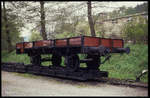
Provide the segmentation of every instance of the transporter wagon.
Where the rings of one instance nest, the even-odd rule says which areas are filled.
[[[108,72],[106,71],[101,71],[99,67],[102,64],[106,61],[111,57],[111,53],[127,53],[127,55],[130,51],[129,47],[125,48],[124,47],[124,43],[122,39],[118,39],[104,38],[88,36],[79,36],[77,37],[66,38],[60,39],[46,40],[42,40],[30,42],[21,42],[16,44],[16,53],[19,54],[28,54],[29,57],[30,55],[31,64],[28,64],[31,66],[26,66],[22,67],[23,72],[27,72],[28,73],[45,75],[52,76],[56,76],[60,77],[67,78],[82,80],[94,79],[95,78],[108,77]],[[47,61],[52,63],[52,65],[48,66],[41,66],[41,63]],[[53,56],[50,58],[42,58],[41,55],[43,54],[50,54]],[[83,59],[79,59],[79,54],[86,54],[86,57]],[[83,68],[80,67],[80,63],[85,63],[87,67]],[[65,66],[62,66],[62,57],[65,57],[64,62]],[[105,60],[101,62],[101,56],[105,56]],[[18,68],[18,71],[22,70],[21,69]]]

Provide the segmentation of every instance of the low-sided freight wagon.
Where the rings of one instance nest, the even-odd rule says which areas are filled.
[[[104,63],[106,61],[111,57],[111,53],[127,53],[127,55],[130,51],[129,47],[125,48],[124,47],[124,43],[122,39],[117,39],[105,38],[86,36],[81,36],[77,37],[74,37],[61,39],[47,40],[42,40],[30,42],[21,42],[16,44],[16,53],[19,54],[29,54],[27,55],[31,57],[31,62],[30,66],[26,66],[26,72],[37,74],[40,74],[52,76],[56,76],[81,80],[93,79],[99,77],[106,77],[108,76],[108,72],[104,71],[100,71],[100,65]],[[41,66],[41,63],[47,61],[53,62],[52,63],[52,65],[48,66]],[[42,58],[41,55],[43,54],[50,54],[53,56],[50,58]],[[87,56],[83,59],[79,58],[79,54],[84,54]],[[85,63],[87,67],[83,68],[80,67],[80,63]],[[66,58],[65,59],[64,62],[65,66],[62,66],[62,57]],[[105,57],[105,61],[101,61],[101,56]]]

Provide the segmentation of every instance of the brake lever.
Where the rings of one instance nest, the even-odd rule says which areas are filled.
[[[110,64],[109,58],[110,60],[111,55],[108,55],[105,59],[101,64],[103,64],[108,60]]]

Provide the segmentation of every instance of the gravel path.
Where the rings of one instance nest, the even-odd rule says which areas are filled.
[[[148,96],[148,89],[146,88],[140,88],[138,87],[134,88],[122,86],[109,85],[107,84],[96,82],[81,82],[70,80],[61,79],[57,78],[48,77],[31,75],[31,77],[26,77],[23,75],[18,73],[8,72],[1,71],[2,77],[2,96]]]

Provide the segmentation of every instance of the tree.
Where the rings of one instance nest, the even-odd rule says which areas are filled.
[[[140,5],[138,5],[135,7],[134,8],[130,7],[125,10],[126,15],[139,13],[146,12],[148,12],[148,3],[144,3]]]
[[[91,13],[92,8],[91,7],[91,1],[88,1],[87,4],[88,9],[87,7],[88,13],[88,20],[90,28],[91,34],[92,36],[96,36],[95,32],[94,25]]]
[[[33,41],[42,40],[43,39],[41,35],[40,36],[40,32],[37,32],[33,30],[30,38],[29,41]]]
[[[119,7],[118,13],[119,11],[118,15],[119,13],[119,17],[120,17],[125,15],[126,7],[125,6]]]
[[[18,11],[15,10],[20,8],[22,7],[15,6],[17,3],[18,5],[18,1],[14,6],[14,4],[11,2],[4,2],[2,3],[3,5],[1,10],[2,12],[1,20],[1,24],[4,24],[1,26],[2,36],[1,38],[2,42],[2,50],[8,50],[8,52],[11,52],[14,48],[15,50],[16,43],[22,40],[22,39],[23,38],[19,37],[21,28],[24,26],[22,21],[21,20],[20,15],[19,17]]]
[[[77,35],[74,33],[77,33],[77,29],[76,31],[77,25],[79,24],[79,20],[80,21],[84,18],[82,18],[76,14],[71,11],[74,9],[68,9],[68,7],[64,7],[62,8],[58,8],[56,12],[55,13],[57,12],[57,14],[54,14],[54,17],[52,17],[53,22],[54,22],[56,23],[54,31],[55,34],[58,34],[63,35],[68,34],[68,36],[71,35],[69,36]],[[68,6],[67,3],[66,6]],[[52,25],[51,23],[50,25]],[[65,34],[62,34],[63,33]]]
[[[40,5],[41,9],[40,8],[41,20],[41,30],[42,36],[44,40],[47,40],[47,37],[45,29],[45,16],[44,5],[44,1],[40,1]]]
[[[8,46],[9,47],[8,50],[10,53],[12,50],[12,46],[11,42],[10,33],[8,26],[8,24],[7,11],[5,5],[5,1],[3,1],[3,16],[4,14],[3,18],[4,16],[5,27],[5,31],[7,36],[7,40]]]
[[[134,8],[136,11],[136,13],[144,12],[148,12],[148,3],[147,2],[140,5],[138,5]]]
[[[124,39],[128,41],[129,40],[130,40],[134,43],[132,44],[141,43],[145,43],[146,42],[147,44],[148,40],[148,20],[144,19],[143,17],[139,17],[139,22],[136,21],[136,19],[124,25],[122,29],[123,33],[123,35]]]

